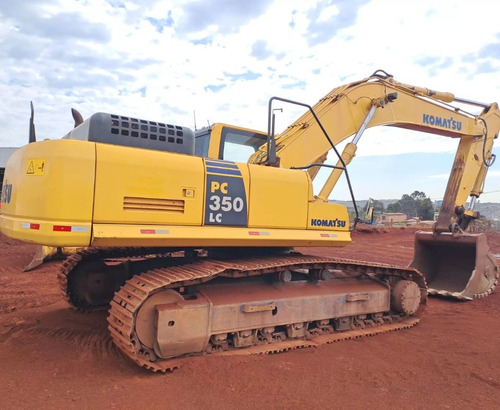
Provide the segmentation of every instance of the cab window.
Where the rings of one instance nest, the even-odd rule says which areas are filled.
[[[195,155],[204,157],[208,157],[208,152],[210,140],[210,135],[211,129],[208,129],[204,132],[200,133],[196,135],[195,142]]]
[[[225,126],[222,130],[220,151],[219,154],[219,159],[240,162],[247,162],[248,158],[257,151],[260,146],[266,143],[268,137],[264,134],[231,128]]]

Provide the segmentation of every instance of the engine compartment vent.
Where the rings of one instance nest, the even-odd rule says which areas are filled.
[[[186,127],[159,122],[112,114],[102,113],[96,113],[79,125],[62,138],[84,140],[127,146],[188,154],[193,156],[195,151],[194,144],[194,134],[192,130]]]
[[[171,212],[178,213],[184,213],[185,201],[183,200],[162,199],[154,198],[132,197],[123,197],[123,209],[126,210],[153,211]]]

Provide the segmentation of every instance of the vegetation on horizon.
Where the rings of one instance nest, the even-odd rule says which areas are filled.
[[[434,207],[431,199],[427,197],[425,193],[420,191],[414,191],[411,195],[404,194],[400,200],[387,206],[387,212],[398,212],[405,213],[409,217],[418,217],[423,220],[432,220],[434,217]]]

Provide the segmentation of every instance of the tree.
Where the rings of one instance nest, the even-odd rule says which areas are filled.
[[[434,207],[430,198],[425,198],[421,201],[417,202],[417,212],[419,217],[423,220],[433,220],[434,218]]]
[[[416,205],[417,216],[424,220],[432,220],[434,216],[434,209],[431,199],[427,198],[424,192],[414,191],[411,195],[412,198],[414,198]]]
[[[426,196],[424,192],[418,191],[414,191],[410,196],[416,201],[422,200],[426,198]]]
[[[411,196],[406,194],[404,194],[399,202],[400,202],[401,208],[401,212],[405,213],[408,217],[412,217],[417,216],[417,208],[415,199]]]
[[[404,194],[398,202],[394,203],[388,205],[387,210],[391,212],[400,212],[404,213],[409,217],[413,217],[417,216],[424,220],[432,220],[434,216],[434,208],[431,199],[426,197],[426,193],[419,191],[414,191],[411,195]]]
[[[399,201],[397,202],[388,204],[387,209],[388,212],[396,213],[400,213],[401,211],[401,205]]]

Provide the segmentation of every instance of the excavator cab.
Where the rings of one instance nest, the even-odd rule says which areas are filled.
[[[494,256],[488,246],[485,234],[464,234],[444,233],[438,234],[426,231],[420,231],[415,233],[414,252],[414,257],[409,266],[418,269],[426,278],[429,294],[452,297],[463,300],[469,300],[486,296],[490,294],[496,286],[499,277],[497,264]]]
[[[195,154],[206,158],[244,162],[260,148],[267,140],[267,134],[250,129],[221,123],[216,123],[211,126],[195,131]]]

